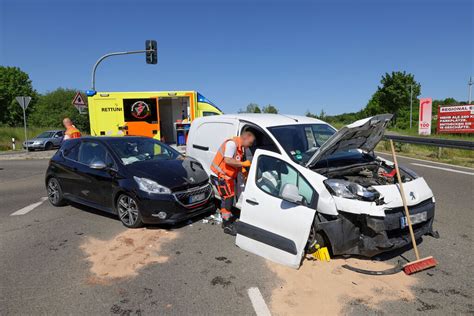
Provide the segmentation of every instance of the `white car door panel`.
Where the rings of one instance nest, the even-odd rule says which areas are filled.
[[[299,192],[309,204],[317,195],[300,173],[294,167],[292,162],[284,161],[284,157],[276,153],[263,150],[257,150],[249,174],[242,202],[240,221],[237,225],[236,245],[243,249],[278,263],[295,268],[299,268],[315,213],[315,209],[302,205],[283,200],[280,194],[284,184],[288,183],[297,185]]]

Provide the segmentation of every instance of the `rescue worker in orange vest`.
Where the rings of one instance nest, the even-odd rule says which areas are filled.
[[[63,124],[66,129],[65,135],[63,139],[64,140],[72,139],[75,138],[79,138],[81,137],[81,133],[80,132],[73,124],[70,118],[64,118],[63,120]]]
[[[211,165],[211,170],[218,176],[217,183],[214,183],[221,198],[221,207],[220,211],[223,220],[222,225],[224,233],[236,236],[236,231],[233,222],[234,222],[231,210],[234,201],[236,181],[237,177],[240,172],[246,172],[246,168],[250,167],[250,161],[244,161],[244,152],[245,148],[249,148],[255,142],[255,135],[249,131],[244,131],[240,137],[236,137],[227,140],[222,144],[217,152]]]

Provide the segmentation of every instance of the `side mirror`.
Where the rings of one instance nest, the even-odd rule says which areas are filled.
[[[103,170],[107,168],[107,165],[102,161],[96,161],[92,163],[88,166],[92,169],[99,170]]]
[[[297,204],[301,204],[303,202],[303,198],[299,193],[298,187],[297,186],[293,184],[288,183],[283,186],[281,193],[281,197],[286,201]]]

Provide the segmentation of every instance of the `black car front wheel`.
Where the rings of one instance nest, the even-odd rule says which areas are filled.
[[[47,187],[48,199],[52,205],[57,206],[62,206],[66,205],[66,202],[63,196],[63,194],[59,181],[54,177],[50,177],[47,183]]]
[[[141,216],[137,203],[134,198],[126,194],[120,194],[117,200],[117,212],[121,221],[126,227],[131,228],[137,228],[143,226],[143,222]]]

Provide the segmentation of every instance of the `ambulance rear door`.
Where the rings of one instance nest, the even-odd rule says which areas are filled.
[[[94,98],[89,106],[90,116],[91,136],[119,136],[123,135],[122,127],[124,123],[123,114],[123,108],[118,99],[116,98]]]

